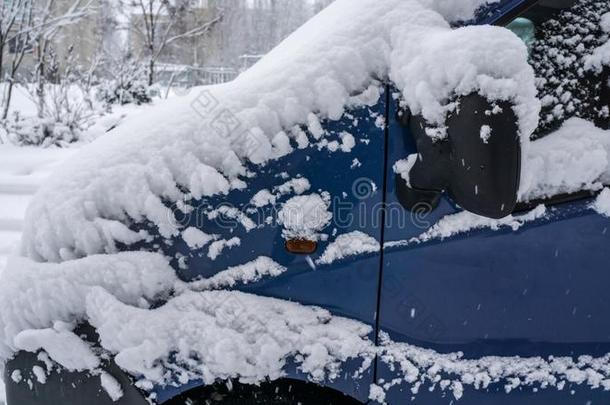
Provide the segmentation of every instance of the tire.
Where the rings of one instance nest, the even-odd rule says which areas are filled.
[[[334,390],[294,380],[284,380],[279,382],[267,383],[255,386],[234,383],[220,384],[209,387],[202,387],[186,393],[162,405],[362,405],[361,403]]]

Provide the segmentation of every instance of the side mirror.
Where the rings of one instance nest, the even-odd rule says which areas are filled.
[[[483,216],[496,219],[502,218],[512,213],[517,203],[517,195],[520,183],[521,159],[521,143],[518,132],[518,120],[510,102],[499,102],[494,105],[478,94],[473,94],[460,99],[458,110],[449,116],[447,121],[448,135],[447,139],[435,141],[425,133],[426,122],[422,117],[414,116],[407,123],[415,140],[419,157],[409,172],[409,183],[398,174],[397,179],[397,194],[403,206],[408,210],[419,209],[423,206],[428,206],[430,210],[435,208],[443,191],[447,192],[457,205],[468,211]]]

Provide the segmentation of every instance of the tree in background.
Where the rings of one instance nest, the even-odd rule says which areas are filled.
[[[208,0],[208,7],[224,8],[224,18],[208,35],[203,42],[192,42],[190,49],[199,49],[196,53],[198,59],[186,57],[181,63],[203,66],[217,66],[241,68],[240,57],[244,55],[263,55],[268,52],[287,36],[333,1],[331,0],[318,0],[312,1],[302,0]]]
[[[34,16],[32,27],[28,29],[29,41],[34,48],[35,70],[34,75],[36,86],[38,117],[43,119],[45,112],[45,102],[46,86],[49,80],[52,76],[51,66],[55,52],[53,45],[58,35],[65,27],[76,23],[90,14],[93,8],[93,0],[73,0],[73,3],[65,10],[58,6],[58,0],[46,0],[41,4],[34,4]]]
[[[196,15],[201,8],[199,1],[189,0],[177,0],[173,2],[166,0],[120,0],[122,12],[127,14],[129,20],[129,28],[137,37],[140,42],[148,60],[148,84],[152,85],[155,81],[155,68],[158,60],[169,45],[180,40],[198,38],[203,36],[222,20],[223,14],[222,9],[218,9],[216,13],[204,21],[196,21],[194,25],[185,30],[177,30],[178,23],[183,20],[189,15]]]
[[[33,5],[32,0],[18,0],[9,3],[3,1],[0,25],[0,70],[3,80],[6,84],[3,89],[4,92],[2,100],[2,111],[1,115],[3,120],[7,118],[16,81],[17,73],[22,63],[26,53],[30,49],[28,29],[32,26],[33,18]],[[4,57],[7,46],[9,48],[11,60],[8,71],[6,71]]]
[[[0,76],[4,79],[4,60],[5,50],[10,46],[18,46],[21,32],[22,32],[24,20],[28,20],[28,14],[30,13],[32,1],[30,0],[15,0],[13,1],[4,1],[0,2]]]
[[[155,83],[157,66],[162,63],[176,65],[163,67],[167,71],[203,72],[202,67],[217,67],[236,72],[242,68],[241,57],[250,53],[252,61],[271,50],[276,44],[333,0],[0,0],[0,48],[10,48],[10,52],[0,52],[0,66],[3,94],[0,125],[0,143],[7,141],[22,145],[64,145],[78,140],[103,115],[111,112],[111,104],[146,103],[151,101],[150,85]],[[13,89],[18,84],[29,96],[36,108],[27,112],[11,109]],[[188,86],[207,82],[198,75],[193,81],[183,81]],[[171,76],[165,96],[170,94],[169,87],[177,83]]]
[[[0,25],[0,47],[2,51],[2,57],[0,57],[0,68],[3,72],[3,79],[6,83],[2,103],[2,119],[7,118],[12,98],[13,89],[17,82],[17,75],[27,52],[31,53],[35,61],[35,68],[33,74],[37,86],[38,102],[37,100],[38,114],[40,118],[44,115],[44,107],[45,85],[47,81],[47,69],[53,41],[62,29],[81,20],[90,12],[93,6],[93,0],[74,0],[68,8],[60,8],[56,0],[45,0],[44,2],[33,0],[2,1],[2,11]],[[8,71],[4,65],[4,51],[7,46],[11,48],[11,61]]]

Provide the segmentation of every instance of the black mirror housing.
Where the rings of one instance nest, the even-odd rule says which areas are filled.
[[[447,118],[448,135],[446,139],[434,140],[425,133],[426,121],[420,116],[411,117],[408,124],[415,140],[419,157],[410,172],[410,185],[397,175],[398,188],[400,201],[406,208],[412,210],[419,199],[439,202],[429,194],[447,192],[457,205],[470,212],[490,218],[499,219],[511,214],[516,206],[521,173],[521,142],[519,134],[518,120],[510,102],[497,102],[493,105],[485,98],[477,94],[471,94],[460,99],[458,109]]]

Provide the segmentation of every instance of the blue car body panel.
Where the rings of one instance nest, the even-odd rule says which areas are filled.
[[[465,358],[477,359],[486,356],[601,356],[610,352],[610,323],[606,321],[610,308],[610,296],[607,292],[610,276],[607,264],[610,260],[610,219],[603,217],[590,208],[591,198],[549,207],[544,217],[526,224],[516,231],[509,228],[476,230],[441,240],[435,240],[384,249],[379,328],[395,341],[404,342],[445,353],[463,352]],[[387,192],[388,216],[384,233],[384,242],[407,240],[422,234],[444,216],[461,211],[444,197],[438,209],[428,215],[413,214],[408,220],[401,220],[390,164],[417,151],[408,130],[389,114],[389,156]],[[552,387],[535,393],[529,387],[506,394],[502,384],[481,392],[466,388],[462,402],[468,404],[542,404],[609,403],[610,393],[585,387],[567,385],[562,392]],[[449,404],[456,400],[450,392],[428,391],[429,386],[422,387],[417,395],[410,393],[411,386],[406,383],[391,390],[386,398],[390,404]],[[378,378],[389,381],[400,376],[378,360]],[[396,103],[392,103],[390,110],[396,111]]]

